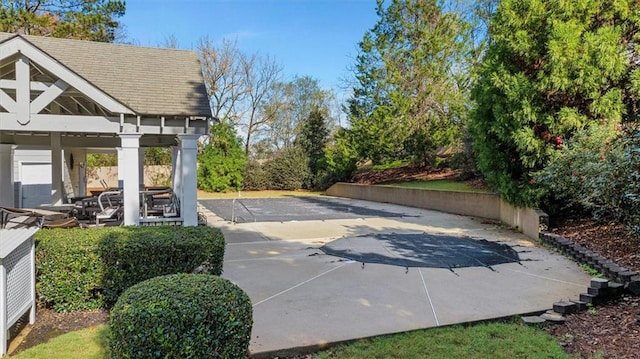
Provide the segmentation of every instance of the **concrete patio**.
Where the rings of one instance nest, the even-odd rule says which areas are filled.
[[[214,214],[224,204],[215,200],[201,200],[211,226],[221,228],[227,241],[223,276],[243,288],[253,300],[254,322],[250,348],[255,357],[271,357],[319,347],[331,343],[372,336],[549,310],[556,301],[574,299],[588,286],[590,277],[573,262],[538,246],[523,235],[491,221],[396,205],[325,197],[332,205],[351,206],[342,220],[333,214],[326,218],[307,216],[305,220],[296,220],[296,213],[282,213],[282,219],[272,216],[262,221],[258,208],[252,208],[256,221],[234,224]],[[318,247],[339,238],[382,233],[416,233],[443,234],[506,243],[519,253],[520,262],[495,265],[490,267],[447,268],[407,267],[359,262],[324,254]],[[295,209],[299,212],[324,212],[313,207]]]

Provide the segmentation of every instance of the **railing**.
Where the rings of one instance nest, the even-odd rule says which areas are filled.
[[[236,214],[236,203],[239,203],[253,218],[253,222],[256,222],[256,217],[239,199],[235,198],[232,202],[232,212],[231,219],[232,223],[237,223],[238,216],[237,218]]]

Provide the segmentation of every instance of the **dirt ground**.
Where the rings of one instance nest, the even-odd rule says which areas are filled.
[[[556,337],[565,350],[573,356],[580,358],[640,358],[640,298],[627,295],[621,298],[581,313],[567,316],[565,325],[548,325],[545,330]],[[557,222],[552,231],[581,244],[593,251],[607,257],[632,270],[640,272],[640,238],[629,235],[621,225],[599,223],[589,219],[569,219]],[[28,329],[28,333],[14,352],[15,353],[37,344],[45,342],[51,338],[64,333],[103,324],[108,322],[108,313],[103,310],[72,313],[58,313],[45,309],[39,309],[37,322]],[[432,179],[455,178],[456,173],[448,169],[433,170],[421,168],[410,167],[402,169],[395,169],[373,173],[362,173],[355,177],[358,183],[383,183],[391,181],[403,181]],[[482,186],[481,182],[469,180],[469,184]],[[298,358],[312,358],[306,355]]]

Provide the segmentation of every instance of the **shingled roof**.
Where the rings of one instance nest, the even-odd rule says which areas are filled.
[[[212,116],[198,56],[196,51],[172,49],[143,47],[127,45],[55,38],[20,35],[0,32],[0,44],[16,36],[20,36],[98,88],[140,115],[160,115],[169,116],[178,115],[211,117]]]

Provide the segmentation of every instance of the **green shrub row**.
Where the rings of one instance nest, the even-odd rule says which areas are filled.
[[[109,358],[247,358],[252,325],[252,306],[249,298],[244,291],[229,281],[216,276],[203,274],[177,274],[153,278],[132,286],[123,293],[111,312],[109,343]]]
[[[547,210],[552,213],[571,211],[588,211],[597,219],[605,219],[626,224],[633,233],[640,234],[640,128],[636,126],[616,126],[612,124],[591,127],[577,132],[574,137],[563,150],[561,155],[534,178],[546,197]]]
[[[217,275],[221,274],[224,254],[224,237],[218,229],[207,227],[187,227],[159,226],[157,227],[113,227],[82,229],[64,229],[42,230],[36,234],[36,259],[37,281],[36,286],[39,304],[60,312],[104,308],[111,308],[124,290],[141,281],[161,275],[193,272],[195,269]]]
[[[263,190],[267,189],[282,190],[294,190],[308,187],[311,176],[309,169],[309,160],[303,150],[296,147],[281,150],[276,157],[262,164],[255,162],[250,163],[245,169],[244,178],[244,190]]]

